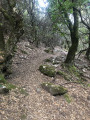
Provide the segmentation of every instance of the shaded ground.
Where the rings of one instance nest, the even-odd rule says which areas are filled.
[[[61,56],[61,60],[62,62],[65,58],[66,52],[57,48],[54,52],[54,54],[49,54],[44,52],[44,48],[42,47],[38,49],[37,48],[33,49],[31,49],[28,42],[22,42],[18,44],[18,51],[15,56],[13,60],[13,65],[12,67],[13,73],[8,80],[10,82],[14,84],[19,87],[21,88],[19,89],[15,89],[10,92],[9,95],[0,95],[0,120],[48,120],[89,120],[90,118],[90,87],[85,87],[79,84],[72,83],[63,85],[68,89],[69,92],[68,92],[72,100],[69,104],[63,96],[52,96],[47,92],[41,88],[40,84],[44,82],[49,82],[53,81],[55,83],[59,84],[63,84],[67,82],[68,81],[64,80],[61,76],[56,76],[56,79],[45,76],[39,72],[38,67],[42,64],[45,59],[51,57]],[[84,70],[85,74],[86,76],[87,74],[86,73],[90,74],[89,68],[88,72],[84,65],[82,69]],[[77,64],[83,65],[83,64],[87,65],[85,61],[80,61],[79,59],[79,63],[77,60]],[[89,82],[89,78],[87,76],[87,82]],[[20,50],[25,50],[23,51]],[[88,63],[87,66],[89,65]],[[78,66],[81,67],[83,66]]]

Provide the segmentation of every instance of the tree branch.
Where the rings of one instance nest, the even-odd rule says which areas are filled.
[[[87,28],[88,29],[90,30],[90,26],[86,23],[85,22],[83,19],[81,12],[81,11],[75,8],[78,12],[80,16],[81,20],[81,21]]]
[[[64,9],[60,1],[58,0],[58,2],[61,8],[62,6],[64,13],[66,20],[67,21],[69,30],[72,31],[73,26],[71,20],[70,20],[68,15],[65,9],[65,7]]]

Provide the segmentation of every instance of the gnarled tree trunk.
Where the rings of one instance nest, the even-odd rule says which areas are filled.
[[[65,63],[72,63],[73,62],[75,57],[75,53],[77,52],[78,45],[78,41],[79,41],[77,36],[73,33],[72,32],[71,41],[72,39],[72,44],[70,48],[69,49],[66,60],[65,59]]]
[[[69,23],[69,30],[70,30],[70,34],[71,34],[71,42],[72,42],[72,44],[71,47],[69,49],[68,53],[66,58],[65,63],[68,63],[69,64],[69,63],[73,63],[75,57],[75,54],[77,52],[77,48],[78,48],[79,37],[78,37],[78,13],[77,10],[75,8],[73,8],[73,17],[74,17],[74,24],[73,25],[71,23]],[[73,2],[76,2],[73,0]],[[69,22],[70,22],[70,21]]]
[[[0,45],[1,49],[4,49],[5,47],[5,55],[4,59],[5,58],[3,66],[2,72],[7,72],[8,69],[11,63],[12,56],[14,55],[14,51],[18,41],[20,40],[18,39],[22,36],[23,32],[23,24],[22,22],[23,20],[20,14],[14,11],[13,8],[15,7],[16,3],[16,1],[15,0],[11,1],[13,0],[7,0],[7,6],[8,6],[7,8],[3,8],[2,4],[1,6],[0,4],[0,13],[2,14],[3,22],[2,22],[3,24],[6,23],[8,31],[7,36],[8,36],[5,40],[4,37],[2,37],[6,34],[5,33],[3,34],[3,30],[1,25],[0,28]],[[4,42],[5,41],[5,44]]]
[[[0,51],[4,51],[5,49],[5,45],[3,33],[3,28],[1,24],[0,26]]]
[[[90,59],[90,30],[89,33],[89,41],[88,48],[86,52],[87,59]]]

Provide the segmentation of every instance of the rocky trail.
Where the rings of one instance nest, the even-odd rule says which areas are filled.
[[[8,81],[18,87],[14,88],[16,89],[11,90],[9,94],[7,95],[0,95],[0,120],[89,120],[90,118],[90,87],[85,87],[80,84],[70,83],[72,84],[65,84],[64,86],[68,89],[68,93],[70,96],[71,101],[69,104],[66,100],[64,96],[53,96],[41,87],[41,83],[46,82],[52,82],[54,78],[52,77],[48,77],[44,75],[38,70],[39,66],[43,64],[45,59],[48,58],[52,57],[61,56],[62,62],[64,59],[66,54],[65,51],[55,51],[55,54],[49,54],[44,51],[45,47],[35,48],[36,49],[31,48],[28,42],[23,42],[23,41],[18,44],[18,49],[14,58],[13,57],[12,74],[9,76]],[[57,84],[62,84],[67,82],[63,77],[59,76],[58,75],[55,79],[54,83]],[[90,74],[90,71],[88,71],[88,74]]]

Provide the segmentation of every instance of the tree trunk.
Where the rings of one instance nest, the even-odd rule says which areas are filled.
[[[0,26],[0,50],[3,51],[5,50],[5,45],[3,33],[3,29],[1,25]]]
[[[87,59],[89,59],[90,53],[90,30],[89,32],[89,44],[88,48],[86,52]]]
[[[75,34],[72,34],[71,39],[73,41],[71,47],[70,47],[66,58],[65,63],[72,63],[73,62],[75,57],[75,53],[77,52],[78,44],[78,40],[79,42],[78,37],[75,36]]]
[[[4,57],[5,53],[5,45],[3,33],[3,29],[1,25],[0,26],[0,73],[3,66],[2,64],[3,64],[5,60],[5,55]]]
[[[71,36],[71,40],[72,44],[70,48],[69,49],[65,62],[65,63],[69,63],[68,64],[73,62],[75,57],[75,54],[77,51],[79,39],[78,34],[78,13],[76,9],[74,7],[73,10],[74,23],[71,28],[71,26],[69,26],[69,28]],[[74,0],[72,1],[75,2]]]

